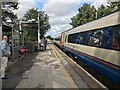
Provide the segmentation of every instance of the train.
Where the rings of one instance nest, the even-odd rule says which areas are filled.
[[[60,48],[73,56],[74,56],[80,61],[90,67],[94,70],[101,73],[111,80],[110,81],[117,83],[119,86],[120,84],[120,11],[118,11],[103,17],[87,23],[79,26],[75,28],[70,29],[61,33],[60,38],[60,42],[58,38],[58,40],[54,40],[53,42],[58,45],[60,46]],[[112,88],[112,85],[111,86]]]

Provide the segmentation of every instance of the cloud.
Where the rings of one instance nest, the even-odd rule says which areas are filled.
[[[57,16],[63,16],[71,13],[71,10],[76,10],[77,6],[78,8],[79,2],[78,4],[79,0],[68,0],[70,1],[66,0],[58,0],[55,2],[56,1],[52,2],[54,1],[52,0],[53,1],[47,0],[43,8],[43,10],[49,14],[53,14],[53,13]],[[64,1],[64,2],[63,3],[63,1]]]
[[[47,32],[47,35],[50,35],[54,37],[57,35],[58,35],[62,32],[70,28],[71,28],[73,27],[69,24],[71,21],[70,17],[71,18],[77,14],[78,12],[78,8],[85,3],[88,3],[95,6],[97,9],[101,4],[106,5],[107,5],[107,0],[101,0],[103,1],[99,0],[28,0],[30,1],[26,0],[19,0],[20,4],[19,5],[19,9],[16,11],[14,12],[18,14],[19,18],[23,17],[23,16],[27,10],[29,10],[31,8],[36,8],[36,7],[40,9],[38,10],[42,10],[46,12],[44,13],[47,13],[49,17],[49,22],[51,26],[51,30],[50,28],[49,32]]]
[[[17,14],[19,18],[22,18],[26,12],[27,11],[31,8],[36,8],[36,5],[34,0],[28,0],[30,1],[26,0],[21,0],[17,1],[20,3],[18,5],[19,9],[15,11],[15,14]]]
[[[70,28],[72,28],[72,26],[68,24],[61,24],[63,25],[58,25],[52,26],[52,28],[48,31],[50,32],[47,32],[46,36],[49,35],[53,36],[51,37],[56,37],[60,36],[60,33],[69,29]]]
[[[70,14],[66,15],[62,16],[64,15],[60,16],[51,16],[49,21],[52,26],[56,25],[60,25],[61,23],[61,25],[65,24],[69,24],[71,21],[70,17],[71,19],[72,17],[72,16],[76,15],[77,12],[75,11],[71,12]]]
[[[79,7],[85,3],[87,3],[93,5],[97,8],[101,6],[101,4],[106,5],[107,5],[107,0],[101,0],[103,1],[99,0],[56,0],[58,1],[54,0],[46,0],[46,3],[44,5],[43,10],[49,15],[50,19],[49,21],[52,28],[51,28],[47,34],[48,36],[49,34],[52,35],[54,37],[58,36],[60,33],[72,27],[69,23],[71,22],[71,19],[69,19],[78,13],[78,11],[77,13]]]
[[[68,0],[70,1],[66,0],[35,0],[38,2],[77,2],[82,0]],[[89,1],[90,1],[91,0],[89,0]]]
[[[70,1],[66,0],[59,0],[55,1],[55,0],[50,1],[52,0],[47,0],[45,4],[44,3],[43,11],[44,11],[48,14],[49,18],[49,23],[50,21],[51,28],[47,34],[48,36],[49,34],[52,35],[54,37],[62,32],[72,27],[71,26],[69,23],[71,22],[71,19],[70,18],[77,14],[77,9],[79,8],[80,4],[80,0],[68,0]]]

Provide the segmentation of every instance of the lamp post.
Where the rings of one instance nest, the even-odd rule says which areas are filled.
[[[38,11],[38,51],[40,48],[40,44],[39,46],[40,42],[40,21],[39,23],[40,18],[39,17],[40,13]]]
[[[1,15],[2,17],[2,12],[1,5],[2,3],[0,1],[0,42],[2,39],[2,18]],[[2,79],[0,77],[0,90],[2,90]],[[0,59],[1,61],[2,54],[0,51]],[[1,74],[1,70],[0,72]]]
[[[99,12],[95,11],[96,16],[96,20],[98,17],[98,13]]]
[[[2,40],[2,9],[1,8],[2,2],[0,2],[0,40]]]
[[[19,25],[19,31],[20,37],[19,35],[20,39],[20,47],[24,47],[24,37],[22,28],[22,24],[25,22],[20,20]]]

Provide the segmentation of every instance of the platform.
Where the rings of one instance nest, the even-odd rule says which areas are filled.
[[[59,58],[57,58],[56,54],[53,49],[54,48],[52,44],[48,44],[47,49],[46,51],[40,52],[38,54],[35,58],[34,61],[35,61],[33,65],[30,70],[29,70],[25,72],[24,71],[23,78],[16,87],[17,88],[78,88],[78,86],[77,86],[72,78],[64,66],[61,62]],[[80,84],[85,88],[89,88],[85,82],[81,79],[80,83],[81,82],[83,82],[83,84]]]
[[[18,60],[15,62],[9,65],[9,66],[6,73],[8,74],[10,78],[7,80],[3,80],[3,84],[2,87],[5,88],[17,88],[15,89],[22,88],[36,88],[34,89],[41,88],[65,88],[72,89],[87,88],[89,89],[94,88],[106,88],[93,77],[88,73],[81,67],[64,53],[51,42],[49,41],[48,45],[47,46],[47,50],[45,51],[41,51],[33,53],[27,53],[23,59],[24,60]]]

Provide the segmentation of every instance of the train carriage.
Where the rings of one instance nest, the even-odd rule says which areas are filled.
[[[116,82],[120,84],[120,11],[119,11],[109,15],[93,21],[80,26],[64,32],[61,34],[60,45],[62,49],[63,49],[72,55],[75,56],[81,61],[86,64],[90,67],[99,72],[102,73],[112,80],[114,81],[112,82]]]

